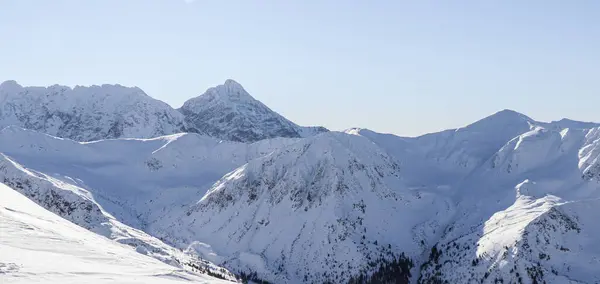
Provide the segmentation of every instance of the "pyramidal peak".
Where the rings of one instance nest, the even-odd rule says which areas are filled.
[[[508,109],[504,109],[504,110],[499,111],[479,121],[489,121],[493,120],[501,122],[506,122],[515,121],[524,122],[522,121],[529,122],[533,122],[534,120],[524,114],[521,113],[513,110]]]
[[[243,101],[255,101],[255,99],[244,89],[242,85],[232,79],[228,79],[221,85],[216,86],[208,89],[204,94],[195,99],[203,100],[211,101],[216,99],[220,101],[240,102]]]
[[[282,116],[251,96],[238,82],[228,79],[223,84],[208,89],[204,94],[186,101],[179,110],[184,116],[189,131],[204,134],[222,139],[243,142],[252,142],[264,139],[279,137],[297,138],[316,135],[321,132],[327,132],[325,128],[303,127],[299,126]]]
[[[466,126],[454,130],[457,131],[470,131],[474,130],[478,131],[499,129],[514,128],[518,129],[517,132],[521,132],[529,129],[533,125],[538,123],[531,118],[523,114],[513,110],[508,109],[504,109],[472,123]]]
[[[242,85],[236,81],[232,79],[227,79],[224,83],[223,85],[226,86],[234,88],[238,88],[243,89]]]

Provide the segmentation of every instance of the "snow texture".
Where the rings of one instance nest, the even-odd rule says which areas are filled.
[[[209,89],[204,95],[186,102],[179,112],[144,95],[139,89],[110,86],[70,89],[65,87],[23,88],[10,80],[0,86],[1,124],[9,126],[0,131],[0,181],[55,214],[88,230],[113,240],[112,246],[129,245],[128,252],[145,254],[162,267],[190,271],[190,265],[206,264],[210,273],[225,271],[222,275],[234,279],[227,270],[255,280],[263,279],[275,283],[361,283],[370,277],[383,277],[392,270],[397,283],[600,283],[600,252],[596,245],[600,232],[595,218],[600,212],[600,124],[563,120],[542,123],[517,112],[504,110],[464,127],[416,137],[401,137],[356,128],[341,132],[299,127],[255,100],[236,82],[228,80],[224,85]],[[98,99],[94,106],[93,94],[107,94],[108,89],[131,102],[149,101],[145,108],[112,106],[112,99]],[[0,271],[15,271],[21,268],[16,261],[4,260]],[[108,126],[115,121],[127,121],[118,136]],[[77,113],[68,119],[47,113]],[[135,116],[122,115],[130,110]],[[78,96],[64,95],[81,92]]]

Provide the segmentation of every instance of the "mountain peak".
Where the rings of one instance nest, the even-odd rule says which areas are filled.
[[[8,80],[1,83],[0,84],[0,90],[5,90],[9,91],[22,88],[23,87],[14,80]]]
[[[600,123],[585,121],[578,121],[566,118],[564,118],[558,121],[553,121],[548,124],[550,125],[560,129],[568,128],[575,129],[583,129],[592,128],[600,126]]]
[[[508,109],[504,109],[475,122],[465,127],[466,128],[480,127],[487,128],[491,129],[499,127],[507,127],[511,125],[528,125],[536,121],[527,116],[521,113]]]
[[[216,107],[219,106],[230,108],[236,108],[237,105],[246,105],[261,104],[256,100],[237,82],[231,79],[227,79],[224,83],[208,89],[201,95],[188,100],[184,104],[181,109],[187,111],[187,112],[197,110]]]
[[[242,85],[236,81],[232,79],[227,79],[224,83],[223,85],[227,86],[231,86],[233,88],[239,88],[243,89]]]
[[[188,131],[200,133],[226,140],[242,142],[252,142],[268,138],[281,137],[295,138],[311,136],[328,131],[321,127],[301,127],[283,117],[259,101],[255,99],[236,81],[229,79],[222,84],[208,89],[204,94],[186,101],[179,110],[183,113],[188,127]]]
[[[210,88],[202,95],[189,101],[192,101],[196,99],[200,102],[206,103],[207,102],[211,102],[215,100],[221,101],[234,102],[244,102],[255,101],[255,99],[243,88],[241,84],[231,79],[227,79],[222,85]]]
[[[532,120],[532,119],[521,113],[514,110],[508,109],[504,109],[495,113],[488,117],[509,117],[522,118],[528,120]]]

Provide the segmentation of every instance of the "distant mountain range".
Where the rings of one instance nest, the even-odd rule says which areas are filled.
[[[249,142],[278,137],[298,138],[311,136],[328,130],[322,127],[301,127],[286,119],[252,97],[236,81],[228,80],[223,84],[207,90],[203,95],[189,100],[178,110],[172,108],[167,104],[148,96],[139,88],[131,88],[118,85],[107,85],[73,88],[57,85],[46,87],[23,87],[14,81],[6,81],[0,85],[0,127],[14,125],[60,137],[80,141],[122,138],[148,138],[184,132],[192,132],[232,141]]]
[[[119,86],[24,88],[9,80],[0,87],[0,181],[50,211],[71,222],[193,275],[211,281],[223,278],[260,282],[287,283],[600,283],[600,248],[600,226],[595,218],[600,214],[600,124],[567,120],[540,122],[512,110],[503,110],[464,127],[416,137],[402,137],[356,128],[337,133],[318,127],[299,127],[251,97],[238,83],[229,80],[175,110],[137,89]],[[30,271],[0,253],[0,263],[13,263],[2,275],[18,279]],[[17,229],[9,231],[12,246],[26,246],[30,236],[18,244]],[[0,200],[16,196],[1,189]],[[10,207],[11,211],[27,205],[21,202]],[[13,215],[0,207],[0,217]]]

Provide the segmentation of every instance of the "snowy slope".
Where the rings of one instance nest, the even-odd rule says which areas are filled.
[[[479,166],[508,141],[517,136],[529,130],[535,122],[530,118],[522,114],[509,110],[503,110],[465,127],[453,130],[449,130],[438,133],[430,134],[418,137],[416,142],[426,153],[426,157],[440,164],[440,166],[458,174],[462,174],[467,173]]]
[[[580,283],[597,283],[600,277],[594,269],[600,256],[592,241],[600,238],[593,218],[599,213],[597,203],[600,193],[600,128],[597,124],[572,121],[539,122],[517,112],[505,110],[462,128],[411,138],[378,133],[364,129],[350,129],[344,133],[328,132],[305,137],[265,139],[254,143],[234,142],[197,134],[175,134],[149,139],[116,139],[82,143],[50,136],[17,127],[8,127],[0,131],[0,179],[46,208],[81,226],[135,248],[167,263],[174,259],[200,257],[252,278],[269,280],[276,283],[345,282],[371,276],[378,280],[393,276],[402,283],[410,282],[435,283],[495,283]],[[240,107],[244,118],[262,112],[246,107],[254,103],[233,81],[202,97],[216,96],[215,110],[223,106],[220,100],[239,100],[224,105]],[[227,133],[241,133],[237,123],[223,125],[213,121],[219,128],[233,126]],[[256,125],[270,125],[265,129],[281,129],[279,124],[262,123],[259,118]],[[250,127],[254,134],[265,134],[264,128]],[[181,257],[173,247],[186,251]]]
[[[194,134],[180,134],[151,139],[106,140],[89,143],[81,143],[11,126],[0,131],[0,181],[14,188],[49,210],[89,230],[129,246],[138,251],[173,265],[190,262],[198,265],[197,261],[144,232],[153,224],[161,221],[166,214],[182,211],[186,204],[201,197],[209,186],[227,172],[244,163],[253,157],[270,153],[272,149],[288,143],[293,143],[295,139],[283,139],[267,140],[252,144],[225,142]],[[219,268],[209,263],[205,263],[214,273],[221,273]],[[126,159],[122,153],[129,153]]]
[[[11,125],[15,125],[60,137],[83,141],[123,137],[147,138],[181,132],[185,129],[182,115],[165,103],[151,98],[138,88],[130,88],[117,85],[108,85],[85,87],[78,86],[74,88],[57,85],[46,87],[22,87],[12,80],[0,84],[0,128]]]
[[[447,130],[415,137],[401,137],[389,134],[383,134],[364,129],[348,129],[346,133],[363,136],[372,141],[398,160],[402,164],[406,166],[408,172],[406,176],[407,182],[413,186],[425,185],[432,186],[445,186],[452,185],[461,180],[488,160],[492,155],[513,138],[529,130],[539,123],[524,115],[510,110],[503,110],[462,128]]]
[[[478,283],[494,283],[500,280],[509,283],[597,283],[600,279],[597,269],[600,255],[592,240],[600,239],[600,228],[593,220],[598,213],[597,205],[600,197],[600,187],[595,170],[598,166],[600,138],[598,128],[586,129],[566,129],[558,130],[537,127],[516,137],[499,150],[487,163],[467,180],[463,181],[456,190],[461,202],[456,220],[448,226],[436,247],[437,253],[432,253],[422,272],[421,283],[434,283],[438,281]]]
[[[402,277],[408,278],[412,260],[422,254],[428,239],[434,237],[437,228],[452,209],[445,199],[426,192],[414,192],[404,186],[400,177],[402,171],[394,160],[365,138],[342,133],[328,132],[299,142],[252,161],[226,175],[210,189],[208,193],[161,235],[183,245],[198,241],[211,244],[212,252],[220,256],[227,267],[237,267],[237,271],[256,272],[259,278],[278,283],[325,282],[343,283],[354,277],[371,274],[382,265],[398,260],[405,265]]]
[[[552,122],[544,122],[536,121],[520,113],[510,110],[503,110],[462,128],[447,130],[415,137],[401,137],[389,134],[383,134],[364,129],[350,129],[345,132],[366,137],[385,150],[402,164],[406,164],[410,173],[406,177],[412,183],[419,183],[443,185],[452,185],[468,177],[473,172],[478,170],[503,147],[508,143],[517,143],[519,140],[512,140],[532,130],[550,133],[555,136],[565,129],[570,129],[570,133],[600,127],[599,123],[581,122],[565,119]],[[542,159],[538,161],[543,163],[548,161]]]
[[[245,142],[252,142],[269,138],[282,137],[298,138],[312,136],[328,130],[322,127],[301,127],[283,117],[270,109],[265,105],[248,94],[240,84],[232,80],[227,80],[224,84],[208,89],[203,95],[186,101],[180,110],[184,115],[189,131],[203,134],[227,140]]]
[[[178,283],[232,283],[211,277],[187,272],[138,253],[126,247],[94,234],[65,220],[41,207],[7,186],[0,184],[0,270],[0,282],[5,283]]]
[[[445,238],[436,247],[438,254],[431,254],[429,262],[422,267],[421,283],[439,283],[445,281],[451,283],[598,283],[600,276],[597,269],[600,264],[597,241],[600,236],[600,228],[596,221],[599,199],[566,202],[555,196],[548,196],[537,199],[521,195],[512,206],[495,214],[481,226],[477,228],[478,232],[464,235],[454,238]]]
[[[502,111],[466,127],[412,138],[377,133],[363,129],[349,129],[347,133],[368,138],[398,160],[408,175],[403,177],[410,186],[449,195],[456,206],[454,218],[445,227],[437,242],[423,258],[420,282],[431,283],[522,283],[598,283],[600,275],[594,268],[600,256],[589,244],[589,239],[600,239],[597,227],[590,220],[599,213],[593,208],[600,194],[600,131],[597,123],[585,123],[565,119],[549,123],[535,121],[523,115],[510,111]],[[568,244],[581,244],[574,248],[565,249]],[[576,258],[582,254],[581,262]]]
[[[81,227],[125,245],[138,252],[174,266],[191,269],[192,264],[203,268],[228,279],[233,279],[233,275],[211,263],[196,258],[192,255],[187,255],[140,230],[132,228],[122,223],[107,212],[96,202],[92,193],[71,183],[65,182],[37,171],[25,168],[3,154],[0,154],[0,179],[4,184],[9,186],[48,210],[69,221]]]
[[[151,139],[131,139],[105,140],[88,143],[83,143],[54,137],[16,127],[8,127],[0,131],[0,152],[19,164],[47,179],[51,179],[68,190],[91,200],[109,214],[128,226],[144,230],[153,225],[159,226],[165,215],[183,211],[185,206],[203,196],[210,186],[228,172],[252,159],[265,155],[297,140],[280,138],[262,141],[250,144],[222,141],[212,138],[195,134],[178,134]]]

